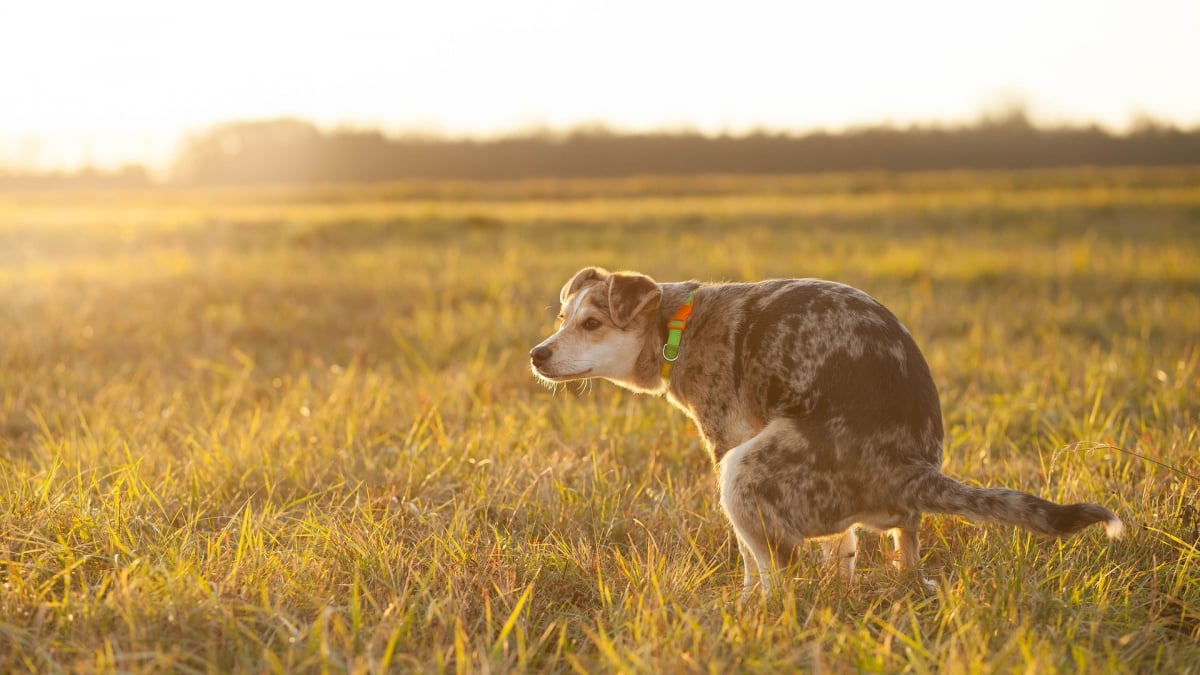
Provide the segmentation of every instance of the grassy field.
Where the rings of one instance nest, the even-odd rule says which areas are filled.
[[[0,671],[377,672],[391,671],[854,672],[1185,672],[1200,664],[1200,169],[1015,173],[385,185],[312,189],[0,194]],[[1129,537],[1110,544],[1098,528],[1066,541],[1044,541],[1010,528],[927,516],[923,565],[938,587],[927,594],[886,566],[879,538],[865,537],[858,581],[846,587],[814,556],[778,596],[739,604],[741,565],[718,506],[713,469],[688,421],[661,400],[631,395],[607,384],[548,391],[528,374],[527,350],[551,331],[560,284],[587,263],[640,270],[661,279],[748,280],[776,276],[819,276],[858,285],[886,303],[918,337],[941,390],[947,428],[946,471],[971,483],[1022,488],[1056,500],[1100,502],[1126,519]]]

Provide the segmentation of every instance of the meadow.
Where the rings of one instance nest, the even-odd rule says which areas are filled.
[[[987,672],[1195,672],[1200,659],[1200,168],[1017,172],[628,179],[80,192],[0,192],[0,670],[7,672]],[[926,515],[921,542],[932,591],[889,568],[879,537],[865,536],[858,580],[846,586],[813,554],[775,596],[738,602],[742,564],[719,509],[713,468],[689,422],[662,400],[635,396],[605,382],[547,390],[529,375],[527,350],[551,331],[559,287],[576,269],[590,264],[639,270],[662,280],[748,280],[784,276],[821,276],[861,287],[888,305],[914,332],[940,387],[947,432],[945,471],[973,484],[1013,486],[1059,501],[1096,501],[1116,511],[1129,527],[1125,541],[1108,542],[1099,527],[1064,541],[1040,539],[1017,529]]]

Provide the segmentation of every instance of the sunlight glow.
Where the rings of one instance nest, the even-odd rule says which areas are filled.
[[[297,116],[328,126],[351,125],[478,135],[542,126],[561,128],[599,121],[624,130],[685,127],[710,132],[743,132],[757,127],[798,130],[884,123],[968,121],[1007,94],[1022,97],[1040,121],[1096,121],[1118,129],[1141,113],[1186,126],[1200,124],[1200,90],[1193,85],[1200,56],[1200,2],[1168,0],[1042,3],[1025,0],[999,5],[923,0],[908,3],[680,2],[554,3],[546,0],[417,2],[214,2],[198,5],[132,0],[99,3],[53,1],[0,6],[0,165],[68,166],[83,163],[168,162],[179,137],[223,120]]]

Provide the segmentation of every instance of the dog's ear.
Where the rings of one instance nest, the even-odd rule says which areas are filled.
[[[585,283],[594,279],[602,279],[609,274],[606,269],[595,267],[587,267],[578,271],[562,288],[560,294],[560,303],[565,304],[567,298],[577,292]]]
[[[648,276],[635,273],[615,273],[609,277],[609,312],[614,323],[620,328],[624,328],[643,312],[658,308],[662,295],[662,290],[654,280]]]

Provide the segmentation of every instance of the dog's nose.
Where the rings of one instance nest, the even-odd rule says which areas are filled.
[[[550,359],[553,353],[551,348],[544,345],[540,345],[531,350],[530,355],[532,361],[534,365],[541,365]]]

